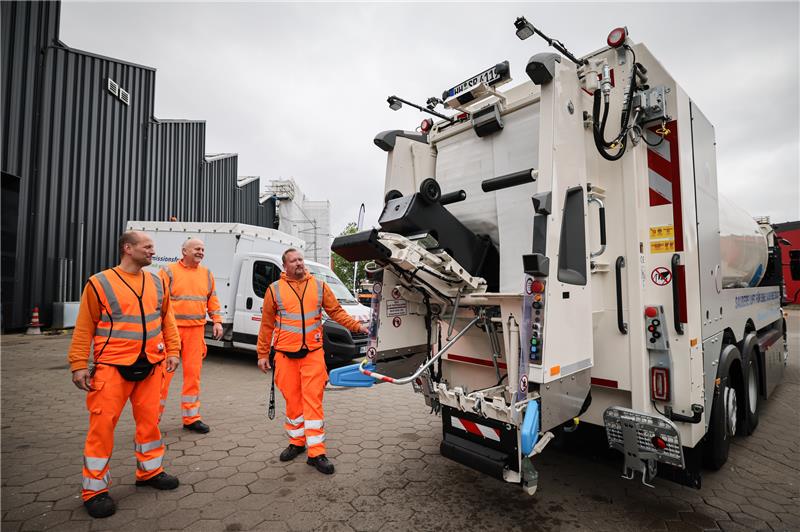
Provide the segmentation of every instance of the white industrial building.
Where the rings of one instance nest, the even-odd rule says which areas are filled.
[[[261,196],[261,202],[263,203],[274,197],[277,201],[277,210],[279,221],[278,230],[300,238],[306,242],[306,258],[326,265],[330,264],[331,259],[330,202],[326,200],[312,200],[308,199],[294,180],[290,179],[284,179],[270,180],[265,191]]]

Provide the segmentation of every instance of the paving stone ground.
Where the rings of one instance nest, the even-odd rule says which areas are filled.
[[[276,458],[286,443],[280,420],[283,404],[278,392],[278,416],[271,423],[265,416],[268,379],[256,369],[254,355],[211,351],[205,363],[202,394],[204,419],[213,429],[208,436],[182,431],[179,413],[180,377],[175,378],[162,428],[168,445],[165,468],[180,477],[181,487],[164,493],[134,486],[133,421],[128,407],[117,427],[111,493],[120,508],[110,519],[92,520],[83,509],[79,495],[83,443],[88,422],[82,393],[72,385],[65,357],[69,336],[30,337],[14,335],[2,336],[2,530],[308,530],[332,531],[409,530],[607,530],[616,532],[638,530],[696,531],[800,530],[800,454],[797,450],[800,398],[800,311],[790,314],[791,361],[781,385],[761,411],[761,422],[754,436],[734,439],[729,461],[720,472],[705,472],[699,492],[658,478],[653,489],[620,478],[622,455],[602,449],[552,445],[537,462],[540,478],[538,494],[529,498],[518,487],[489,478],[439,456],[440,418],[432,416],[411,388],[385,384],[367,389],[328,389],[325,399],[328,454],[338,469],[334,476],[323,476],[300,459],[285,465]]]

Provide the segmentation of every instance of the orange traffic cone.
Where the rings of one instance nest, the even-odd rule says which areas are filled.
[[[38,306],[35,306],[33,309],[31,321],[25,335],[41,335],[41,324],[39,321],[39,313]]]

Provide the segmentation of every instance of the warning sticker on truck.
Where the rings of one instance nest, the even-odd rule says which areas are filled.
[[[675,251],[675,243],[674,239],[669,239],[665,240],[656,240],[650,242],[650,251],[652,254],[659,253],[670,253]]]
[[[399,316],[403,316],[407,315],[407,300],[386,300],[387,316],[392,317]]]
[[[674,229],[673,225],[666,225],[662,226],[651,226],[649,229],[650,239],[670,239],[674,238]]]

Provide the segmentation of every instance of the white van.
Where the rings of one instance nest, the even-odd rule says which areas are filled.
[[[144,231],[150,234],[155,243],[156,252],[151,269],[157,270],[169,263],[181,260],[181,243],[190,238],[199,238],[205,242],[205,258],[202,264],[211,270],[215,278],[217,295],[220,301],[224,332],[221,340],[211,339],[211,321],[206,324],[206,343],[214,346],[255,350],[260,323],[263,298],[268,285],[278,279],[282,270],[281,254],[289,247],[304,250],[305,244],[302,240],[277,230],[235,223],[128,221],[126,229]],[[324,348],[327,363],[348,361],[366,352],[367,335],[352,333],[323,314]],[[356,298],[327,266],[306,259],[306,266],[314,276],[328,283],[345,311],[364,324],[369,323],[370,309],[358,303]]]

